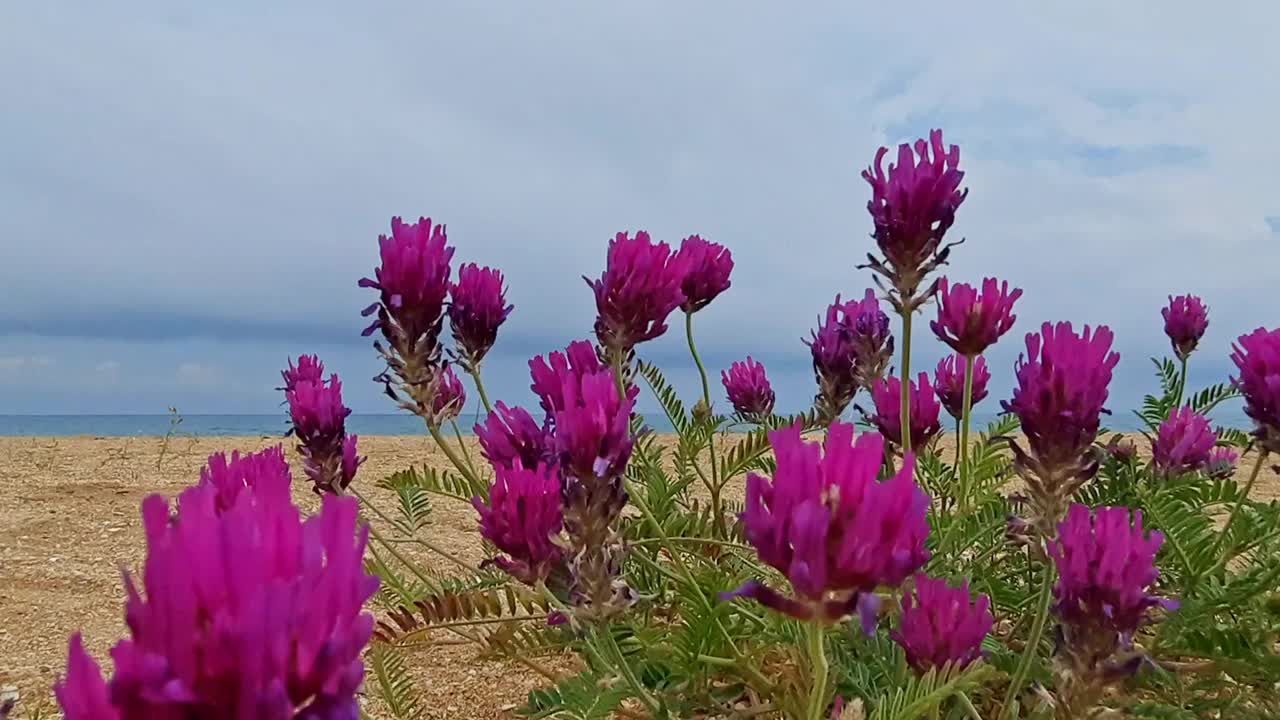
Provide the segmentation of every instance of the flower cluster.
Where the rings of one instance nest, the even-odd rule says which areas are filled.
[[[598,280],[584,279],[594,292],[597,312],[595,331],[599,343],[613,357],[626,357],[637,344],[657,338],[667,331],[666,318],[686,301],[682,286],[685,280],[687,259],[673,253],[665,242],[652,243],[648,232],[638,231],[634,237],[621,231],[609,244],[606,269]]]
[[[337,375],[333,373],[328,381],[318,380],[297,380],[292,389],[285,391],[292,426],[291,431],[299,440],[299,450],[303,457],[306,475],[313,481],[315,492],[339,493],[350,484],[364,458],[357,455],[358,436],[346,434],[345,421],[351,411],[343,404],[341,383]]]
[[[730,276],[734,265],[731,252],[724,246],[705,240],[696,234],[683,240],[672,264],[684,272],[681,287],[684,299],[680,307],[687,313],[693,313],[707,306],[719,295],[731,286]]]
[[[1174,411],[1159,427],[1152,445],[1154,467],[1163,475],[1177,475],[1204,469],[1208,464],[1217,439],[1209,420],[1187,405]]]
[[[941,430],[939,419],[941,407],[926,373],[919,373],[917,382],[908,381],[909,409],[909,430],[914,448],[924,448]],[[893,376],[876,382],[872,389],[875,413],[868,419],[892,446],[902,449],[901,380]]]
[[[435,426],[456,418],[461,414],[466,402],[466,395],[464,386],[451,367],[446,365],[437,375],[435,391],[431,394],[431,412],[427,419]]]
[[[744,362],[734,362],[727,371],[722,371],[721,379],[727,395],[736,412],[744,417],[759,419],[766,418],[772,414],[775,401],[775,394],[767,377],[764,366],[748,356]]]
[[[769,433],[778,466],[771,480],[753,472],[747,477],[746,508],[743,516],[746,538],[755,547],[761,560],[785,574],[797,596],[787,597],[756,580],[727,595],[749,597],[773,609],[800,619],[834,623],[857,610],[868,633],[877,621],[877,602],[873,590],[879,586],[898,586],[930,559],[925,544],[929,529],[926,518],[929,500],[913,481],[914,457],[908,454],[900,471],[885,482],[877,479],[883,461],[884,441],[878,434],[867,433],[855,438],[852,425],[836,422],[830,426],[823,445],[804,441],[799,424]]]
[[[495,343],[498,330],[513,310],[514,306],[506,302],[503,274],[498,270],[469,263],[459,267],[458,281],[450,286],[450,301],[448,315],[451,332],[457,346],[456,356],[467,372],[476,372],[482,360]]]
[[[967,667],[980,657],[982,642],[992,629],[995,620],[990,610],[990,598],[985,595],[973,599],[966,580],[959,588],[949,586],[946,581],[917,574],[914,581],[914,592],[903,595],[899,628],[891,633],[891,637],[903,648],[908,662],[917,672],[922,673],[949,665],[957,669]]]
[[[1250,333],[1239,337],[1234,347],[1231,357],[1238,370],[1238,377],[1231,379],[1244,398],[1246,414],[1252,419],[1260,446],[1269,452],[1280,453],[1280,329],[1269,330],[1259,328]]]
[[[957,146],[944,147],[941,130],[932,130],[928,142],[923,139],[917,140],[914,147],[905,143],[899,146],[897,163],[889,165],[887,174],[882,168],[883,157],[889,152],[887,147],[880,147],[873,165],[861,175],[872,187],[873,195],[867,206],[874,223],[873,236],[883,256],[881,260],[869,255],[871,269],[888,279],[898,295],[890,299],[898,313],[911,313],[932,293],[916,294],[922,279],[946,261],[950,248],[941,246],[944,235],[954,222],[956,212],[968,193],[958,189],[965,173],[959,169],[960,152]]]
[[[219,490],[211,481],[187,489],[180,497],[174,518],[164,497],[150,495],[141,506],[148,549],[143,572],[145,595],[126,577],[128,638],[119,641],[111,652],[116,668],[108,685],[77,635],[71,638],[67,676],[54,688],[67,720],[141,720],[160,717],[262,719],[314,718],[353,719],[359,712],[356,695],[363,677],[362,651],[371,637],[375,619],[361,608],[377,589],[378,579],[363,572],[363,558],[368,529],[357,533],[357,508],[355,499],[325,496],[320,513],[304,522],[289,497],[288,476],[272,472],[250,478],[228,507],[220,508]]]
[[[277,445],[255,453],[242,454],[234,450],[229,457],[224,453],[218,452],[209,456],[206,466],[200,473],[200,485],[212,487],[216,497],[216,507],[220,513],[231,508],[241,493],[247,488],[251,489],[263,478],[268,482],[290,486],[292,481],[283,446]]]
[[[937,291],[938,317],[929,324],[936,336],[959,354],[968,357],[975,357],[984,352],[1012,327],[1017,318],[1012,312],[1014,303],[1023,294],[1020,288],[1010,292],[1007,282],[1000,283],[994,278],[983,279],[981,293],[965,283],[950,285],[947,278],[942,277]]]
[[[562,551],[555,540],[563,526],[560,477],[555,468],[540,464],[527,469],[519,466],[495,466],[495,480],[490,489],[488,504],[475,497],[472,502],[480,517],[481,534],[507,555],[489,561],[522,582],[532,586],[545,579],[562,561]]]
[[[882,312],[873,291],[868,290],[861,301],[842,302],[839,294],[828,308],[824,319],[809,341],[815,378],[819,387],[814,404],[821,417],[829,421],[836,419],[847,407],[860,388],[868,389],[883,376],[894,348],[887,315]]]
[[[483,422],[476,425],[474,431],[481,446],[482,455],[495,469],[516,467],[533,468],[551,459],[551,440],[545,428],[536,421],[528,411],[520,407],[511,407],[500,401],[495,404],[494,412],[488,415]]]
[[[1054,611],[1061,622],[1058,659],[1061,668],[1057,702],[1065,708],[1084,709],[1094,706],[1107,684],[1136,670],[1142,655],[1131,653],[1133,633],[1147,620],[1149,611],[1158,606],[1172,611],[1178,603],[1150,594],[1159,572],[1153,562],[1164,540],[1160,532],[1145,532],[1140,511],[1132,513],[1125,507],[1105,507],[1092,510],[1077,503],[1070,508],[1054,540],[1048,543],[1047,551],[1057,569],[1059,579],[1054,588]]]
[[[1192,295],[1185,295],[1176,297],[1169,296],[1169,305],[1161,310],[1164,321],[1164,331],[1169,338],[1175,353],[1179,359],[1185,361],[1196,348],[1208,327],[1207,308],[1199,297]]]
[[[1112,332],[1103,325],[1092,331],[1086,326],[1081,334],[1076,334],[1070,323],[1045,324],[1039,333],[1026,336],[1026,354],[1019,357],[1016,366],[1016,384],[1011,401],[1002,402],[1004,409],[1019,418],[1029,450],[1024,450],[1016,442],[1010,442],[1015,458],[1015,468],[1027,484],[1029,496],[1038,515],[1036,526],[1048,537],[1066,509],[1067,499],[1096,472],[1099,460],[1090,449],[1096,439],[1113,370],[1119,361],[1119,354],[1111,351]]]
[[[439,337],[442,330],[445,305],[450,289],[451,261],[455,249],[448,246],[445,227],[422,217],[417,224],[406,224],[396,217],[392,219],[392,236],[379,236],[381,264],[375,269],[374,278],[361,278],[359,286],[379,290],[379,300],[362,311],[365,316],[375,315],[375,320],[363,331],[366,336],[379,330],[387,345],[375,341],[375,347],[387,362],[388,372],[380,377],[389,395],[411,412],[427,417],[431,408],[441,353]]]
[[[940,360],[935,370],[934,381],[935,392],[943,407],[956,420],[961,420],[963,411],[966,358],[962,355],[956,354],[946,356]],[[984,358],[980,356],[974,359],[971,394],[971,407],[976,405],[988,395],[988,385],[991,375]],[[912,437],[916,437],[913,430]]]
[[[1239,458],[1239,453],[1234,449],[1227,447],[1216,447],[1211,451],[1203,469],[1204,474],[1216,479],[1226,479],[1232,477],[1236,470],[1236,464]]]
[[[299,382],[320,382],[323,378],[325,369],[322,361],[315,355],[302,355],[297,358],[297,366],[292,359],[288,360],[286,369],[280,371],[284,383],[283,387],[277,388],[277,390],[292,391]]]

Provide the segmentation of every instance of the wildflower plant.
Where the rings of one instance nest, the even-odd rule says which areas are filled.
[[[1207,315],[1199,298],[1174,298],[1163,314],[1175,358],[1157,359],[1159,387],[1137,411],[1147,438],[1123,438],[1105,429],[1118,353],[1111,329],[1058,322],[1020,329],[1012,307],[1023,291],[989,278],[973,286],[935,276],[957,244],[949,234],[966,195],[958,151],[936,131],[869,169],[873,291],[835,297],[806,343],[816,382],[812,408],[786,415],[762,364],[750,358],[719,369],[724,393],[715,392],[696,343],[694,317],[736,287],[730,248],[692,234],[673,247],[638,231],[601,244],[605,269],[588,281],[597,317],[576,342],[529,360],[530,394],[489,403],[483,373],[511,311],[501,270],[454,263],[443,225],[395,221],[379,242],[380,265],[361,285],[378,292],[369,329],[388,370],[378,378],[400,407],[418,416],[448,464],[417,465],[378,479],[361,470],[338,379],[313,356],[301,356],[281,373],[304,474],[323,495],[319,514],[304,522],[287,494],[290,474],[281,449],[213,458],[172,519],[163,500],[147,500],[148,560],[143,591],[130,590],[130,630],[109,682],[75,638],[57,696],[71,718],[199,717],[355,717],[353,699],[361,680],[384,717],[417,720],[429,711],[409,676],[409,646],[464,641],[546,678],[516,712],[532,718],[817,718],[931,719],[1276,717],[1280,665],[1273,643],[1280,626],[1280,506],[1249,496],[1259,475],[1280,449],[1280,331],[1258,329],[1233,345],[1234,379],[1193,391],[1186,365],[1206,347]],[[644,352],[679,310],[700,389],[684,398]],[[429,517],[437,503],[459,503],[475,516],[478,567],[439,543]],[[910,367],[912,317],[937,302],[932,329],[946,355],[932,379]],[[989,349],[1015,330],[1025,337],[1011,394],[992,381]],[[246,573],[199,575],[231,550],[256,553]],[[1252,428],[1215,427],[1215,409],[1242,397]],[[994,395],[1003,416],[970,434],[974,405]],[[655,401],[674,434],[662,438],[635,410],[642,401]],[[260,658],[236,638],[266,638],[284,651]],[[943,407],[955,420],[954,455],[939,440]],[[193,654],[192,644],[231,630],[216,653]],[[865,418],[858,428],[841,418],[861,392]],[[226,581],[239,593],[179,593]],[[581,662],[546,664],[545,657],[567,653]],[[896,338],[882,302],[902,319]],[[843,293],[868,281],[851,277]]]

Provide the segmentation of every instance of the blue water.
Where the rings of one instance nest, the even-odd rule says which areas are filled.
[[[239,436],[244,437],[281,436],[288,430],[284,413],[264,415],[184,415],[181,422],[175,425],[171,415],[0,415],[0,436],[101,436],[105,437],[162,436],[171,431],[182,436]],[[353,414],[347,421],[348,432],[364,435],[419,435],[426,433],[420,418],[406,414]],[[1230,427],[1248,428],[1250,424],[1243,412],[1234,409],[1214,413],[1214,423]],[[1132,413],[1118,412],[1103,421],[1107,428],[1118,431],[1132,431],[1140,428]],[[645,414],[646,423],[656,432],[671,432],[671,425],[662,414]],[[476,418],[466,415],[458,425],[468,434]],[[994,416],[977,414],[974,424],[983,428]],[[944,429],[950,429],[949,418],[944,418]]]

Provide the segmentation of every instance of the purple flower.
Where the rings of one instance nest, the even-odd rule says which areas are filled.
[[[927,373],[918,374],[918,382],[909,383],[910,429],[913,447],[924,448],[941,429],[939,421],[941,406],[929,381]],[[886,379],[877,381],[871,390],[876,413],[869,419],[885,439],[896,447],[901,447],[901,381],[896,377],[891,376]]]
[[[375,270],[375,279],[361,278],[358,286],[377,289],[380,294],[379,301],[366,308],[362,314],[368,316],[376,313],[376,318],[363,334],[367,336],[379,330],[389,347],[375,341],[375,347],[387,362],[388,371],[377,378],[385,384],[388,395],[400,402],[402,407],[425,417],[433,406],[430,394],[435,388],[434,377],[438,369],[441,351],[439,337],[442,328],[445,303],[450,287],[451,261],[454,251],[447,243],[445,226],[432,224],[430,219],[421,217],[417,224],[406,224],[395,216],[392,220],[392,237],[379,236],[381,263]]]
[[[772,415],[775,401],[775,394],[766,375],[764,366],[748,356],[744,362],[733,362],[728,371],[722,371],[722,381],[728,397],[736,412],[745,417],[763,418]]]
[[[1021,289],[1009,290],[1007,281],[1000,283],[994,278],[983,279],[981,293],[965,283],[949,285],[948,278],[942,277],[937,291],[938,307],[938,318],[929,324],[936,336],[959,354],[972,357],[984,352],[1012,327],[1017,317],[1012,313],[1014,303],[1023,294]]]
[[[363,572],[363,556],[369,530],[357,531],[357,504],[353,498],[324,497],[320,513],[304,522],[288,498],[288,485],[275,478],[240,494],[228,510],[218,512],[216,488],[205,484],[183,491],[173,521],[165,498],[153,495],[144,500],[142,510],[148,549],[143,573],[145,597],[126,575],[128,636],[111,650],[116,672],[105,686],[98,667],[84,652],[78,637],[71,638],[67,678],[55,689],[68,717],[79,720],[163,718],[354,718],[358,712],[356,693],[363,678],[362,652],[372,633],[375,619],[361,608],[377,589],[377,578]]]
[[[1097,436],[1113,370],[1119,361],[1119,355],[1111,351],[1112,332],[1104,325],[1092,332],[1087,325],[1079,336],[1066,322],[1055,325],[1044,323],[1040,334],[1026,335],[1026,356],[1020,355],[1016,365],[1016,383],[1012,399],[1001,404],[1005,410],[1018,416],[1030,453],[1011,441],[1016,469],[1028,485],[1028,493],[1040,514],[1039,527],[1048,536],[1065,511],[1067,498],[1096,472],[1097,462],[1090,449]]]
[[[659,337],[667,330],[666,320],[669,314],[683,303],[685,298],[681,287],[687,273],[686,260],[672,253],[665,243],[652,243],[647,232],[639,231],[634,238],[622,231],[610,242],[606,269],[599,280],[584,279],[594,292],[597,312],[595,332],[601,346],[613,353],[626,354],[637,344]]]
[[[966,579],[957,589],[949,586],[945,580],[929,578],[922,573],[915,576],[914,592],[904,595],[899,629],[890,633],[891,637],[903,648],[909,664],[920,674],[950,664],[957,669],[967,667],[980,657],[982,642],[994,625],[989,596],[981,595],[974,601]]]
[[[477,496],[470,501],[480,515],[480,533],[508,556],[494,558],[491,562],[521,582],[532,586],[546,579],[556,564],[562,561],[562,550],[555,541],[563,526],[561,498],[561,480],[554,468],[542,464],[529,468],[495,465],[495,481],[491,487],[487,504]]]
[[[285,385],[277,390],[288,391],[293,389],[297,383],[302,381],[317,382],[323,380],[324,370],[324,365],[316,355],[299,355],[296,367],[291,359],[289,359],[287,368],[280,372]]]
[[[1229,447],[1216,447],[1209,453],[1209,457],[1202,470],[1209,476],[1218,479],[1227,479],[1233,476],[1236,470],[1236,464],[1239,458],[1239,452]]]
[[[730,250],[716,243],[707,241],[695,234],[684,239],[673,263],[684,268],[685,273],[681,286],[684,300],[680,307],[687,313],[695,312],[709,305],[712,300],[731,286],[730,275],[734,265]]]
[[[940,360],[935,370],[934,383],[936,396],[948,413],[957,420],[961,419],[963,411],[963,393],[965,377],[966,359],[962,354],[947,355]],[[991,376],[983,357],[979,356],[974,362],[971,395],[971,408],[975,406],[988,395],[987,385]]]
[[[1240,336],[1233,348],[1231,358],[1238,368],[1239,378],[1232,378],[1232,382],[1244,397],[1246,414],[1254,421],[1257,437],[1262,448],[1270,452],[1280,453],[1280,329],[1270,330],[1259,328],[1249,334]]]
[[[881,166],[889,148],[880,147],[873,165],[861,175],[872,186],[873,196],[867,206],[875,224],[873,235],[885,260],[870,259],[872,269],[888,278],[897,290],[901,300],[910,305],[906,310],[914,310],[913,298],[921,280],[946,259],[949,250],[939,247],[946,232],[954,222],[956,211],[967,195],[967,191],[958,190],[965,173],[959,170],[959,147],[944,148],[941,130],[932,130],[928,141],[916,140],[914,156],[911,146],[905,143],[898,146],[898,163],[889,165],[887,175]]]
[[[1055,611],[1063,623],[1077,630],[1108,635],[1122,642],[1133,634],[1142,623],[1148,610],[1157,606],[1169,608],[1177,605],[1149,594],[1158,574],[1154,561],[1164,539],[1159,531],[1144,531],[1141,511],[1132,512],[1126,507],[1103,507],[1093,511],[1081,504],[1073,504],[1058,529],[1058,537],[1048,543],[1047,550],[1058,571],[1059,579],[1054,589]]]
[[[1166,475],[1184,474],[1201,469],[1208,463],[1217,439],[1209,420],[1187,405],[1173,412],[1159,427],[1152,446],[1154,466],[1157,470]]]
[[[496,468],[533,468],[546,461],[550,457],[552,439],[538,422],[524,408],[508,406],[499,400],[493,412],[486,417],[483,423],[475,425],[474,431],[481,446],[481,454]]]
[[[1196,348],[1208,327],[1207,308],[1199,297],[1192,295],[1185,295],[1176,297],[1169,296],[1169,305],[1162,309],[1165,333],[1169,338],[1175,353],[1181,360],[1185,360]]]
[[[337,374],[332,374],[329,381],[299,381],[292,390],[286,392],[292,426],[291,432],[299,439],[299,451],[303,457],[305,472],[312,481],[316,492],[338,493],[350,484],[359,465],[364,460],[356,455],[356,436],[346,436],[345,420],[351,411],[342,402],[341,384]]]
[[[821,416],[829,421],[838,417],[847,407],[860,388],[868,388],[882,376],[893,351],[893,339],[889,332],[889,319],[881,310],[873,290],[867,290],[863,300],[844,303],[838,294],[827,310],[825,319],[807,342],[810,347],[814,372],[819,388],[814,404]]]
[[[450,285],[451,301],[448,310],[448,314],[451,330],[458,348],[459,359],[469,371],[474,371],[495,342],[498,330],[514,308],[506,302],[503,276],[500,271],[472,263],[462,265],[459,270],[457,283]]]
[[[887,481],[876,480],[883,461],[883,438],[871,432],[854,439],[853,425],[835,422],[829,427],[824,445],[804,442],[799,424],[772,432],[770,438],[778,463],[772,480],[752,472],[747,478],[746,507],[743,517],[746,539],[756,548],[760,559],[787,576],[797,597],[789,598],[755,580],[727,596],[748,596],[773,609],[800,619],[834,622],[857,610],[868,633],[875,626],[876,612],[874,589],[879,586],[898,586],[930,558],[926,547],[928,498],[913,482],[914,457],[908,453],[901,470]]]
[[[466,395],[463,385],[451,367],[447,366],[435,377],[436,388],[432,395],[432,406],[431,419],[436,427],[444,422],[458,417],[465,405]]]
[[[541,356],[536,356],[528,362],[532,380],[531,389],[539,397],[548,421],[553,421],[554,414],[565,407],[563,388],[567,382],[579,382],[586,374],[599,372],[604,368],[599,359],[596,349],[590,342],[581,340],[572,342],[564,352],[553,352],[548,354],[545,359]]]
[[[632,385],[625,396],[620,398],[613,370],[602,369],[577,379],[571,375],[565,377],[561,390],[564,406],[554,414],[555,448],[567,475],[578,480],[621,477],[633,448],[633,438],[630,431],[630,418],[639,390]]]
[[[242,454],[238,451],[232,451],[229,460],[225,453],[218,452],[209,456],[206,467],[200,471],[200,484],[211,486],[216,494],[216,507],[220,513],[232,507],[241,492],[256,485],[261,478],[269,478],[271,482],[281,482],[287,486],[291,485],[290,470],[281,444],[255,453]]]

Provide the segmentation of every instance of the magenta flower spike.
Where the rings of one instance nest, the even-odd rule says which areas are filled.
[[[141,506],[148,548],[143,575],[145,596],[126,575],[126,620],[130,634],[113,648],[114,675],[105,687],[97,665],[84,653],[78,636],[71,640],[68,674],[56,691],[68,717],[137,719],[148,718],[354,718],[359,712],[356,695],[363,677],[362,651],[371,637],[375,619],[361,607],[375,593],[379,580],[363,571],[363,556],[369,529],[357,530],[357,504],[353,498],[324,497],[320,513],[304,522],[288,498],[288,486],[261,477],[224,512],[217,510],[217,492],[211,485],[196,485],[181,493],[174,520],[164,497],[152,495]]]
[[[911,382],[909,388],[910,414],[910,430],[914,448],[924,448],[941,430],[939,419],[941,407],[927,373],[918,374],[918,382]],[[876,413],[869,419],[889,443],[901,449],[901,381],[896,377],[891,376],[885,379],[877,381],[871,390]]]
[[[938,318],[930,323],[930,327],[939,339],[961,355],[975,357],[983,353],[1014,325],[1017,316],[1013,314],[1014,303],[1023,294],[1020,288],[1010,292],[1007,281],[1000,283],[994,278],[983,279],[981,292],[964,283],[950,285],[947,277],[942,277],[937,292]]]
[[[299,381],[292,390],[286,392],[292,426],[291,432],[299,439],[299,450],[303,457],[305,472],[314,485],[315,492],[339,493],[349,485],[363,459],[356,454],[357,437],[346,435],[345,420],[351,411],[343,404],[341,385],[338,375],[332,374],[329,381]]]
[[[1238,370],[1238,376],[1231,379],[1244,397],[1246,414],[1253,420],[1260,447],[1272,453],[1280,453],[1280,329],[1270,330],[1259,328],[1250,333],[1239,337],[1233,348],[1231,358]]]
[[[375,315],[375,319],[362,333],[367,336],[379,330],[386,345],[375,341],[375,347],[387,363],[388,371],[378,378],[386,387],[386,392],[406,410],[427,418],[432,406],[432,393],[436,390],[435,376],[440,366],[441,348],[439,337],[442,330],[445,305],[450,289],[451,261],[455,249],[448,246],[445,226],[432,224],[430,218],[421,218],[417,224],[406,224],[398,217],[392,217],[392,236],[379,236],[381,264],[375,269],[374,278],[362,278],[358,285],[379,290],[379,300],[366,308],[362,315]]]
[[[877,617],[877,600],[872,590],[880,586],[896,587],[930,559],[925,544],[928,532],[927,513],[929,499],[913,482],[914,457],[908,453],[901,470],[885,481],[876,480],[883,461],[883,438],[871,432],[855,438],[852,424],[832,423],[823,445],[803,441],[799,424],[772,432],[769,437],[777,459],[777,469],[772,479],[753,473],[748,476],[746,509],[742,517],[747,540],[755,547],[761,560],[787,576],[796,596],[790,598],[755,580],[722,597],[750,597],[770,608],[799,619],[835,623],[857,610],[866,633],[873,631]]]
[[[1141,512],[1122,507],[1103,507],[1092,511],[1084,505],[1073,504],[1059,528],[1058,537],[1048,543],[1047,550],[1058,571],[1059,579],[1054,588],[1055,611],[1065,627],[1067,650],[1085,650],[1103,657],[1089,659],[1091,665],[1121,649],[1127,649],[1134,633],[1146,619],[1148,611],[1156,607],[1175,609],[1177,602],[1156,597],[1150,593],[1158,575],[1154,560],[1165,538],[1158,530],[1147,533],[1143,526]]]
[[[1169,296],[1169,305],[1162,309],[1165,333],[1169,338],[1176,356],[1184,362],[1196,348],[1208,327],[1207,308],[1199,297],[1192,295],[1183,295],[1177,297]]]
[[[1154,607],[1175,610],[1179,603],[1150,594],[1158,575],[1154,560],[1164,540],[1160,532],[1145,532],[1141,512],[1122,507],[1103,507],[1092,511],[1084,505],[1073,504],[1058,529],[1057,538],[1047,543],[1047,552],[1057,568],[1059,579],[1053,590],[1056,601],[1053,608],[1059,619],[1055,703],[1072,717],[1086,717],[1101,698],[1107,686],[1137,671],[1144,656],[1133,648],[1132,637]]]
[[[583,376],[601,371],[605,367],[600,361],[595,347],[587,340],[573,341],[564,352],[553,352],[544,357],[536,356],[528,362],[532,381],[531,389],[540,399],[548,424],[553,423],[555,413],[565,408],[563,389],[567,384],[580,383]]]
[[[466,401],[465,388],[451,366],[446,365],[436,377],[436,389],[432,394],[431,419],[434,426],[438,427],[445,422],[457,418],[464,408]]]
[[[1196,412],[1188,405],[1174,411],[1159,427],[1152,445],[1154,467],[1165,476],[1183,474],[1203,469],[1208,463],[1217,440],[1216,434],[1207,418]]]
[[[666,318],[685,301],[682,285],[687,274],[687,259],[672,253],[667,243],[652,243],[648,232],[638,231],[633,238],[623,231],[610,241],[606,269],[599,280],[584,279],[594,292],[597,311],[595,332],[601,346],[611,353],[625,357],[637,344],[657,338],[667,331]]]
[[[965,376],[966,360],[963,355],[955,354],[942,358],[935,369],[934,382],[935,394],[945,410],[956,420],[960,420],[963,412],[963,395]],[[991,376],[984,358],[979,355],[974,364],[971,394],[971,409],[988,396],[988,386]],[[913,430],[912,438],[916,437]]]
[[[1055,325],[1044,323],[1040,333],[1026,335],[1027,354],[1019,356],[1016,366],[1016,384],[1011,401],[1002,402],[1003,409],[1018,416],[1029,450],[1011,441],[1015,468],[1027,484],[1029,497],[1038,513],[1037,526],[1046,536],[1052,536],[1054,529],[1066,510],[1068,498],[1095,473],[1100,459],[1090,450],[1097,437],[1113,370],[1119,361],[1119,354],[1111,351],[1113,335],[1105,325],[1093,331],[1087,326],[1077,335],[1069,322]]]
[[[277,445],[255,453],[242,454],[238,451],[232,451],[229,459],[225,453],[218,452],[209,456],[206,466],[200,473],[200,484],[211,486],[216,494],[216,507],[219,512],[224,512],[232,507],[243,490],[254,487],[260,478],[269,478],[271,482],[281,483],[290,487],[292,480],[282,445]]]
[[[731,286],[730,275],[734,266],[731,252],[723,246],[703,239],[698,235],[691,235],[683,240],[673,262],[686,271],[681,284],[684,299],[680,307],[687,313],[693,313],[707,306],[720,294]]]
[[[503,274],[498,270],[469,263],[459,267],[458,281],[450,286],[450,301],[448,312],[451,331],[458,347],[457,358],[468,372],[475,372],[482,360],[495,343],[499,327],[503,324],[512,311],[514,306],[506,302]]]
[[[639,390],[632,385],[625,396],[620,398],[613,370],[604,369],[583,376],[579,381],[569,377],[562,388],[565,406],[555,414],[555,446],[567,475],[580,480],[592,478],[615,478],[621,476],[630,457],[633,441],[630,429],[630,418]]]
[[[958,188],[965,174],[959,168],[960,151],[957,146],[943,147],[942,130],[932,130],[928,141],[916,140],[914,156],[910,144],[899,145],[897,163],[889,165],[887,173],[882,169],[883,158],[890,151],[885,147],[879,148],[873,165],[861,175],[872,187],[873,195],[867,206],[875,225],[873,234],[883,259],[868,255],[871,269],[888,279],[899,295],[893,301],[897,312],[912,312],[930,293],[917,296],[917,290],[924,277],[946,261],[950,247],[941,245],[944,235],[954,222],[956,211],[968,193]]]
[[[870,388],[883,374],[894,349],[888,318],[880,309],[873,290],[866,290],[863,300],[844,303],[838,294],[833,304],[828,307],[825,318],[807,343],[810,347],[815,377],[819,388],[815,400],[815,408],[827,422],[838,418],[861,388]]]
[[[491,487],[487,505],[479,496],[470,500],[478,513],[481,534],[507,555],[487,560],[521,582],[532,586],[547,579],[555,567],[563,561],[563,552],[556,540],[563,526],[561,491],[561,480],[555,468],[541,463],[528,469],[517,466],[495,466],[495,481]]]
[[[498,400],[493,413],[487,416],[483,422],[475,425],[474,431],[481,446],[481,454],[497,470],[501,468],[534,468],[548,460],[552,454],[551,444],[553,439],[529,412],[519,407],[511,407]]]
[[[981,644],[993,627],[994,618],[990,610],[990,598],[984,594],[973,599],[966,580],[958,587],[951,587],[945,580],[930,578],[921,573],[915,576],[913,592],[903,595],[900,627],[890,635],[905,652],[908,663],[919,675],[949,665],[955,669],[965,668],[981,657]]]
[[[293,360],[289,358],[287,368],[280,372],[285,386],[276,389],[286,391],[293,390],[297,383],[302,381],[311,382],[318,382],[323,379],[324,371],[324,365],[316,355],[300,355],[297,359],[297,363],[295,367]]]
[[[1203,468],[1205,474],[1216,479],[1227,479],[1232,477],[1235,473],[1239,455],[1237,451],[1229,447],[1216,447],[1209,453],[1209,457]]]
[[[761,419],[772,415],[775,401],[775,394],[767,377],[764,366],[748,356],[744,362],[734,362],[727,371],[722,371],[722,381],[727,395],[736,412],[743,417]]]

